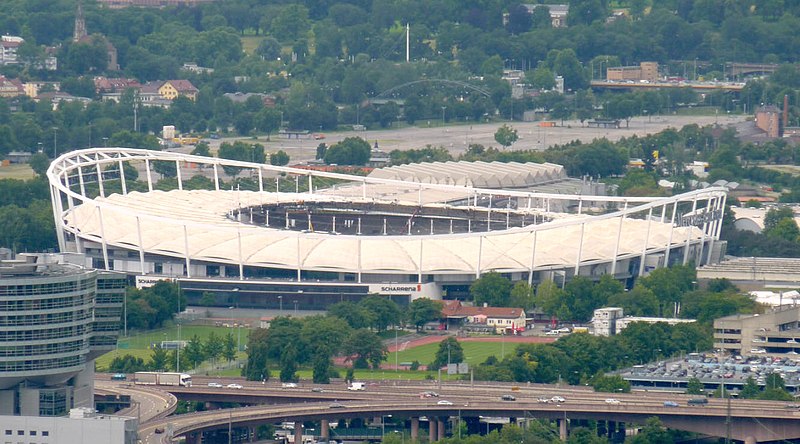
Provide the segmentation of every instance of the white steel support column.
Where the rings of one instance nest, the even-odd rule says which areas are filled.
[[[78,166],[78,178],[80,187],[80,191],[81,195],[85,197],[86,193],[84,179],[83,175],[82,168],[81,166]]]
[[[360,283],[362,282],[362,244],[360,236],[357,241],[357,282]],[[360,218],[359,221],[360,223]]]
[[[722,219],[720,219],[718,226],[717,224],[717,229],[715,235],[715,239],[719,239],[720,234],[722,226]],[[721,209],[722,210],[724,215],[724,210],[726,203],[727,198],[727,194],[722,194],[722,198]]]
[[[302,264],[301,257],[300,244],[301,246],[300,237],[299,233],[296,237],[297,241],[296,245],[297,261],[297,282],[301,282],[301,270]]]
[[[581,215],[582,213],[583,199],[584,198],[580,197],[578,199],[578,215]]]
[[[479,245],[477,258],[476,271],[476,279],[479,279],[481,274],[482,251],[483,241],[483,235],[479,235]]]
[[[702,227],[702,231],[700,247],[697,254],[696,259],[696,266],[701,266],[702,256],[704,246],[705,248],[706,242],[707,232],[711,225],[705,217]],[[709,197],[707,200],[707,204],[705,208],[706,218],[712,214],[712,199]]]
[[[138,245],[140,265],[140,271],[143,276],[147,274],[145,267],[145,255],[144,251],[142,235],[141,230],[141,224],[140,217],[136,215],[136,221],[137,237]]]
[[[366,190],[367,184],[366,180],[363,180],[362,183],[362,199],[366,199]]]
[[[532,253],[531,256],[530,269],[528,279],[528,285],[532,285],[533,281],[533,276],[535,264],[536,247],[538,235],[538,230],[535,230],[533,233]]]
[[[239,280],[244,280],[243,271],[243,253],[242,246],[241,231],[237,228],[238,255]]]
[[[314,193],[313,186],[313,175],[310,173],[309,172],[308,179],[308,188],[309,186],[308,192],[309,194],[313,194]]]
[[[263,182],[263,172],[260,166],[258,169],[259,190],[259,192],[263,192],[264,191]]]
[[[720,218],[713,221],[713,222],[709,228],[709,242],[708,253],[706,259],[707,264],[711,263],[713,250],[715,242],[717,238],[716,235],[718,228],[722,221],[721,215]],[[718,196],[713,199],[714,201],[713,210],[714,214],[721,213],[721,206],[720,208],[721,198]]]
[[[148,187],[148,191],[153,192],[152,173],[151,175],[150,161],[149,159],[145,159],[145,163],[146,175]]]
[[[64,231],[63,213],[59,211],[56,203],[62,199],[59,190],[54,186],[50,186],[51,202],[51,207],[53,212],[54,220],[59,248],[62,252],[66,251]],[[76,235],[76,244],[80,245],[79,239]]]
[[[651,227],[652,219],[653,208],[650,208],[648,212],[647,223],[646,235],[645,239],[643,243],[642,252],[640,260],[639,275],[641,278],[644,272],[646,259],[646,254],[649,242],[649,236]]]
[[[127,185],[125,179],[125,175],[123,165],[123,161],[119,160],[118,164],[120,181],[121,181],[121,186],[123,195],[127,195]]]
[[[64,171],[64,184],[68,191],[71,191],[71,186],[68,172]],[[70,210],[74,207],[74,201],[72,196],[70,193],[66,193],[67,203]],[[52,192],[53,190],[51,188],[51,197],[53,196]],[[57,188],[55,192],[58,192]]]
[[[191,277],[190,260],[189,247],[188,232],[188,228],[185,224],[183,225],[184,231],[184,244],[185,258],[186,272],[186,276],[190,278]]]
[[[580,237],[577,254],[576,262],[574,272],[574,276],[579,276],[581,257],[582,259],[582,252],[585,229],[586,222],[582,222],[581,225],[581,232]],[[566,278],[566,270],[565,272],[565,280]]]
[[[612,260],[611,269],[611,276],[615,278],[616,268],[618,259],[619,250],[619,246],[621,238],[622,229],[625,218],[625,214],[624,213],[627,209],[629,203],[625,200],[623,209],[623,213],[620,217],[614,251],[614,256]]]
[[[675,226],[675,222],[677,211],[678,201],[676,200],[673,205],[672,215],[671,216],[670,229],[670,233],[667,241],[665,254],[664,261],[664,267],[668,267],[669,263],[669,257],[670,255],[673,236]]]
[[[96,169],[97,181],[99,189],[99,192],[101,197],[105,197],[104,187],[103,180],[103,176],[100,162],[98,161],[95,165]]]
[[[295,175],[295,193],[298,194],[299,194],[299,175]]]
[[[683,265],[686,265],[688,262],[688,257],[691,238],[692,230],[693,226],[690,225],[686,227],[687,229],[687,235],[684,248],[683,261]],[[697,204],[697,198],[696,195],[693,199],[691,214],[694,215],[696,210]]]
[[[660,208],[662,209],[661,213],[660,222],[663,223],[664,223],[665,219],[666,209],[667,205],[665,204]]]
[[[214,179],[215,191],[219,191],[220,188],[219,183],[220,183],[219,178],[218,164],[214,162],[213,167]]]
[[[176,168],[176,173],[178,188],[179,190],[183,190],[182,179],[181,169],[180,160],[176,160],[175,162]]]
[[[101,206],[97,206],[99,222],[100,226],[100,230],[102,241],[101,239],[102,250],[104,261],[104,267],[106,270],[110,270],[108,253],[107,244],[104,227],[104,223]]]
[[[419,250],[418,271],[418,283],[421,284],[422,282],[422,276],[423,256],[423,247],[424,243],[423,240],[424,236],[420,236]]]
[[[422,206],[422,185],[419,185],[418,190],[418,205]]]
[[[279,193],[279,181],[280,175],[276,176],[276,193]]]

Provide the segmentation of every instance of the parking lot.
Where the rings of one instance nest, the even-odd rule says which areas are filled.
[[[712,354],[693,354],[681,359],[662,361],[635,366],[621,371],[620,375],[631,383],[633,388],[673,390],[685,389],[689,379],[696,378],[702,382],[707,390],[714,390],[722,384],[734,393],[740,389],[750,376],[761,386],[765,386],[767,377],[771,374],[778,373],[784,379],[787,390],[797,392],[800,381],[800,362],[789,358],[772,357],[766,356],[760,357],[720,356]]]

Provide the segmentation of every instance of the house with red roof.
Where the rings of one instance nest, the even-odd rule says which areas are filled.
[[[442,310],[442,317],[449,328],[469,328],[488,331],[492,330],[499,334],[518,334],[526,329],[526,314],[523,308],[507,307],[469,306],[457,301],[446,301]]]

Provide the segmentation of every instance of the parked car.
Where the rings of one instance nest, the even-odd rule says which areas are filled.
[[[123,381],[127,379],[127,377],[125,373],[116,373],[111,376],[111,380],[118,381]]]
[[[708,399],[706,398],[692,398],[687,401],[687,405],[691,405],[689,406],[695,405],[704,406],[708,404]]]
[[[321,388],[319,387],[315,387],[311,389],[312,392],[321,393],[325,391]]]
[[[159,434],[160,434],[164,433],[164,429],[161,427],[157,427],[156,429],[155,427],[154,433]]]
[[[338,408],[344,408],[347,406],[339,402],[334,402],[329,405],[329,408],[333,409]]]
[[[296,388],[299,386],[295,383],[291,382],[284,382],[286,383],[282,383],[282,388]]]
[[[550,398],[540,397],[537,400],[538,403],[550,403],[551,401],[551,399]]]

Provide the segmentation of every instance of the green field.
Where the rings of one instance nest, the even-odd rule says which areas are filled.
[[[120,337],[117,349],[106,354],[96,360],[98,371],[106,369],[114,357],[129,354],[143,359],[147,363],[151,354],[151,344],[159,344],[163,340],[178,340],[177,327],[171,327],[125,337]],[[203,341],[214,331],[218,336],[225,337],[230,332],[238,342],[240,337],[242,349],[246,343],[249,329],[206,326],[181,326],[181,340],[188,340],[196,334]]]
[[[14,164],[0,167],[0,179],[17,179],[24,180],[31,179],[36,177],[36,173],[32,170],[28,164]]]
[[[243,51],[248,54],[253,54],[256,49],[263,38],[264,37],[258,36],[241,36],[240,39],[242,43]]]
[[[501,358],[503,354],[508,355],[512,354],[517,344],[513,343],[491,342],[463,342],[461,343],[465,356],[465,361],[471,365],[476,365],[483,362],[491,355]],[[418,361],[420,364],[425,365],[433,361],[435,354],[439,347],[439,343],[433,343],[411,348],[398,353],[397,359],[398,363]],[[387,359],[387,363],[394,364],[395,360],[395,353],[390,353]]]

